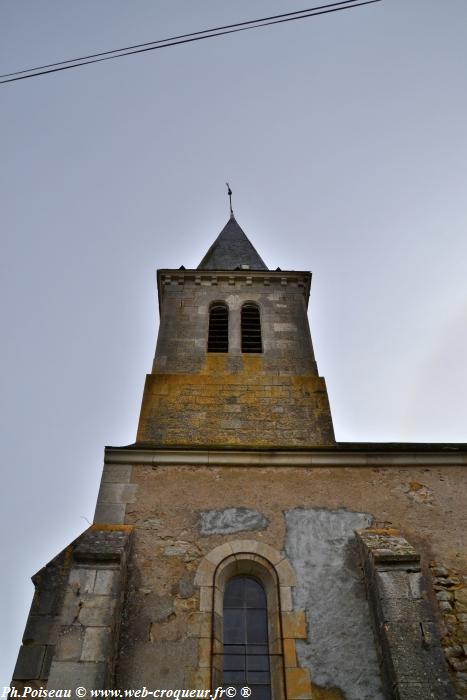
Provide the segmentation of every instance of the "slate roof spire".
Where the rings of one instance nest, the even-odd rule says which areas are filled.
[[[203,258],[197,269],[212,270],[233,270],[240,269],[263,270],[269,270],[257,252],[236,220],[232,211],[230,218],[220,233]]]

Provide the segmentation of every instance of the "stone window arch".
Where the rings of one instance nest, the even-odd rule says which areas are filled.
[[[207,346],[207,352],[227,353],[229,349],[229,311],[227,305],[222,302],[216,302],[211,305],[209,313],[208,341]]]
[[[261,322],[259,306],[255,303],[251,302],[247,302],[242,305],[241,310],[241,349],[242,353],[262,353],[263,350],[262,343]]]
[[[271,546],[252,540],[235,540],[217,547],[207,554],[200,563],[195,579],[195,584],[200,588],[200,612],[194,614],[190,628],[190,636],[199,638],[199,667],[193,670],[186,681],[194,687],[208,687],[214,688],[236,684],[229,682],[224,683],[224,600],[228,583],[238,577],[250,578],[259,582],[265,593],[267,610],[267,653],[270,669],[271,695],[274,700],[295,700],[298,687],[304,699],[311,698],[311,683],[308,670],[298,666],[295,644],[295,639],[305,639],[307,635],[304,611],[293,611],[292,598],[292,588],[296,583],[295,573],[286,557]]]

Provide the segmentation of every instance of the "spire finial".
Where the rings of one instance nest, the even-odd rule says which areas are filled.
[[[232,205],[232,191],[228,182],[226,184],[229,198],[230,212],[232,218],[234,215]]]

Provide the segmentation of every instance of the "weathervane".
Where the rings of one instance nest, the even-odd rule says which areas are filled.
[[[232,191],[228,182],[226,184],[229,198],[230,212],[231,216],[233,216],[232,201]]]

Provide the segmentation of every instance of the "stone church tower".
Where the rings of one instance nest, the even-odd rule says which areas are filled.
[[[311,277],[307,271],[269,271],[233,215],[196,269],[159,270],[157,276],[160,314],[160,329],[152,372],[147,376],[136,442],[128,447],[108,447],[93,525],[33,577],[36,590],[11,686],[71,691],[71,697],[90,697],[93,689],[139,690],[154,697],[195,697],[190,691],[222,688],[223,697],[245,697],[250,687],[254,700],[449,700],[467,696],[467,662],[466,445],[437,444],[336,443],[325,382],[317,370],[307,316]]]

